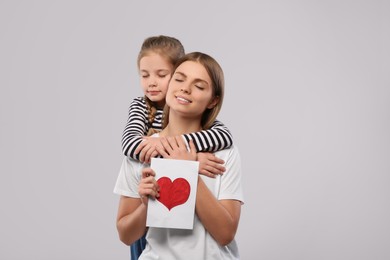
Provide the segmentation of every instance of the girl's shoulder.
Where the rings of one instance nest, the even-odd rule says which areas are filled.
[[[129,107],[130,109],[133,108],[139,108],[146,109],[147,106],[146,105],[145,97],[141,96],[143,97],[137,97],[132,100]]]
[[[146,105],[145,97],[143,96],[139,96],[141,97],[137,97],[132,100],[131,104],[133,104],[133,103]]]

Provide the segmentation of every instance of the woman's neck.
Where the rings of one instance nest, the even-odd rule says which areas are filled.
[[[170,116],[168,125],[160,132],[161,137],[162,136],[178,136],[184,134],[201,131],[202,129],[200,122],[200,118],[199,120],[194,120],[194,118],[183,118],[171,117]]]

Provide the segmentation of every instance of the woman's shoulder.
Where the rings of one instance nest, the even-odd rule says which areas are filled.
[[[129,158],[125,156],[122,161],[122,164],[119,173],[114,189],[114,193],[125,196],[130,197],[138,198],[138,184],[140,181],[142,176],[142,172],[143,164],[139,162]]]
[[[232,146],[228,148],[221,150],[215,152],[215,156],[222,159],[226,161],[230,158],[238,158],[239,160],[239,150],[237,146],[233,144],[232,145]]]
[[[121,169],[122,172],[127,175],[130,174],[135,174],[138,178],[140,174],[140,173],[142,170],[144,168],[148,166],[148,164],[144,163],[142,163],[139,161],[129,157],[125,156],[123,159]]]
[[[146,164],[127,156],[125,156],[124,160],[123,158],[123,163],[127,165],[127,166],[133,168],[131,169],[135,169],[144,168]]]

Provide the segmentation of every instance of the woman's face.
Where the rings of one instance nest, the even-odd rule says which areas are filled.
[[[166,58],[156,53],[150,53],[140,59],[139,66],[140,75],[141,79],[141,84],[144,94],[152,101],[156,103],[159,107],[163,107],[165,104],[165,98],[167,91],[169,82],[173,68],[173,65],[168,62]]]
[[[179,66],[175,71],[169,84],[166,100],[167,105],[169,106],[171,110],[190,116],[201,117],[204,111],[208,108],[214,107],[217,101],[213,96],[212,85],[210,77],[205,68],[200,63],[192,61],[186,61]]]

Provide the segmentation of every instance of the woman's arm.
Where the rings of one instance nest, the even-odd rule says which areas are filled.
[[[148,197],[154,199],[159,196],[159,187],[155,179],[155,172],[150,168],[146,168],[142,170],[142,178],[138,186],[138,193],[140,196],[140,198],[134,198],[122,196],[120,200],[117,217],[117,228],[119,235],[121,241],[127,245],[131,244],[141,237],[146,231],[146,219],[147,211]],[[134,181],[134,179],[130,179],[127,181]]]
[[[234,238],[237,230],[240,217],[241,207],[241,201],[238,199],[217,199],[205,184],[200,176],[198,176],[198,181],[196,202],[195,209],[200,220],[206,229],[220,245],[224,246],[230,243]],[[192,141],[190,141],[190,151],[187,150],[182,138],[178,137],[169,137],[165,138],[162,138],[162,144],[165,149],[160,151],[164,158],[188,160],[195,160],[196,156],[195,147]],[[230,157],[226,164],[231,172],[225,173],[229,175],[221,177],[221,192],[222,196],[230,196],[240,189],[240,159],[237,157]]]
[[[122,135],[122,150],[124,155],[136,160],[139,160],[139,155],[134,152],[138,146],[142,141],[144,135],[148,132],[147,119],[146,114],[147,116],[147,110],[145,102],[142,97],[138,97],[133,100],[129,107],[127,124],[126,125]]]
[[[240,217],[241,207],[241,202],[237,200],[217,200],[199,176],[198,178],[198,184],[195,211],[205,228],[218,243],[222,246],[229,244],[234,238],[237,230]]]
[[[233,147],[224,152],[225,165],[227,170],[223,175],[218,177],[219,188],[217,197],[214,196],[205,184],[200,176],[199,177],[195,210],[202,223],[215,240],[222,245],[230,243],[235,236],[237,230],[240,217],[241,207],[243,200],[241,169],[241,159],[237,147]]]
[[[131,244],[141,237],[146,231],[146,205],[142,203],[139,198],[132,198],[121,196],[118,209],[117,220],[116,224],[120,240],[127,245]]]

